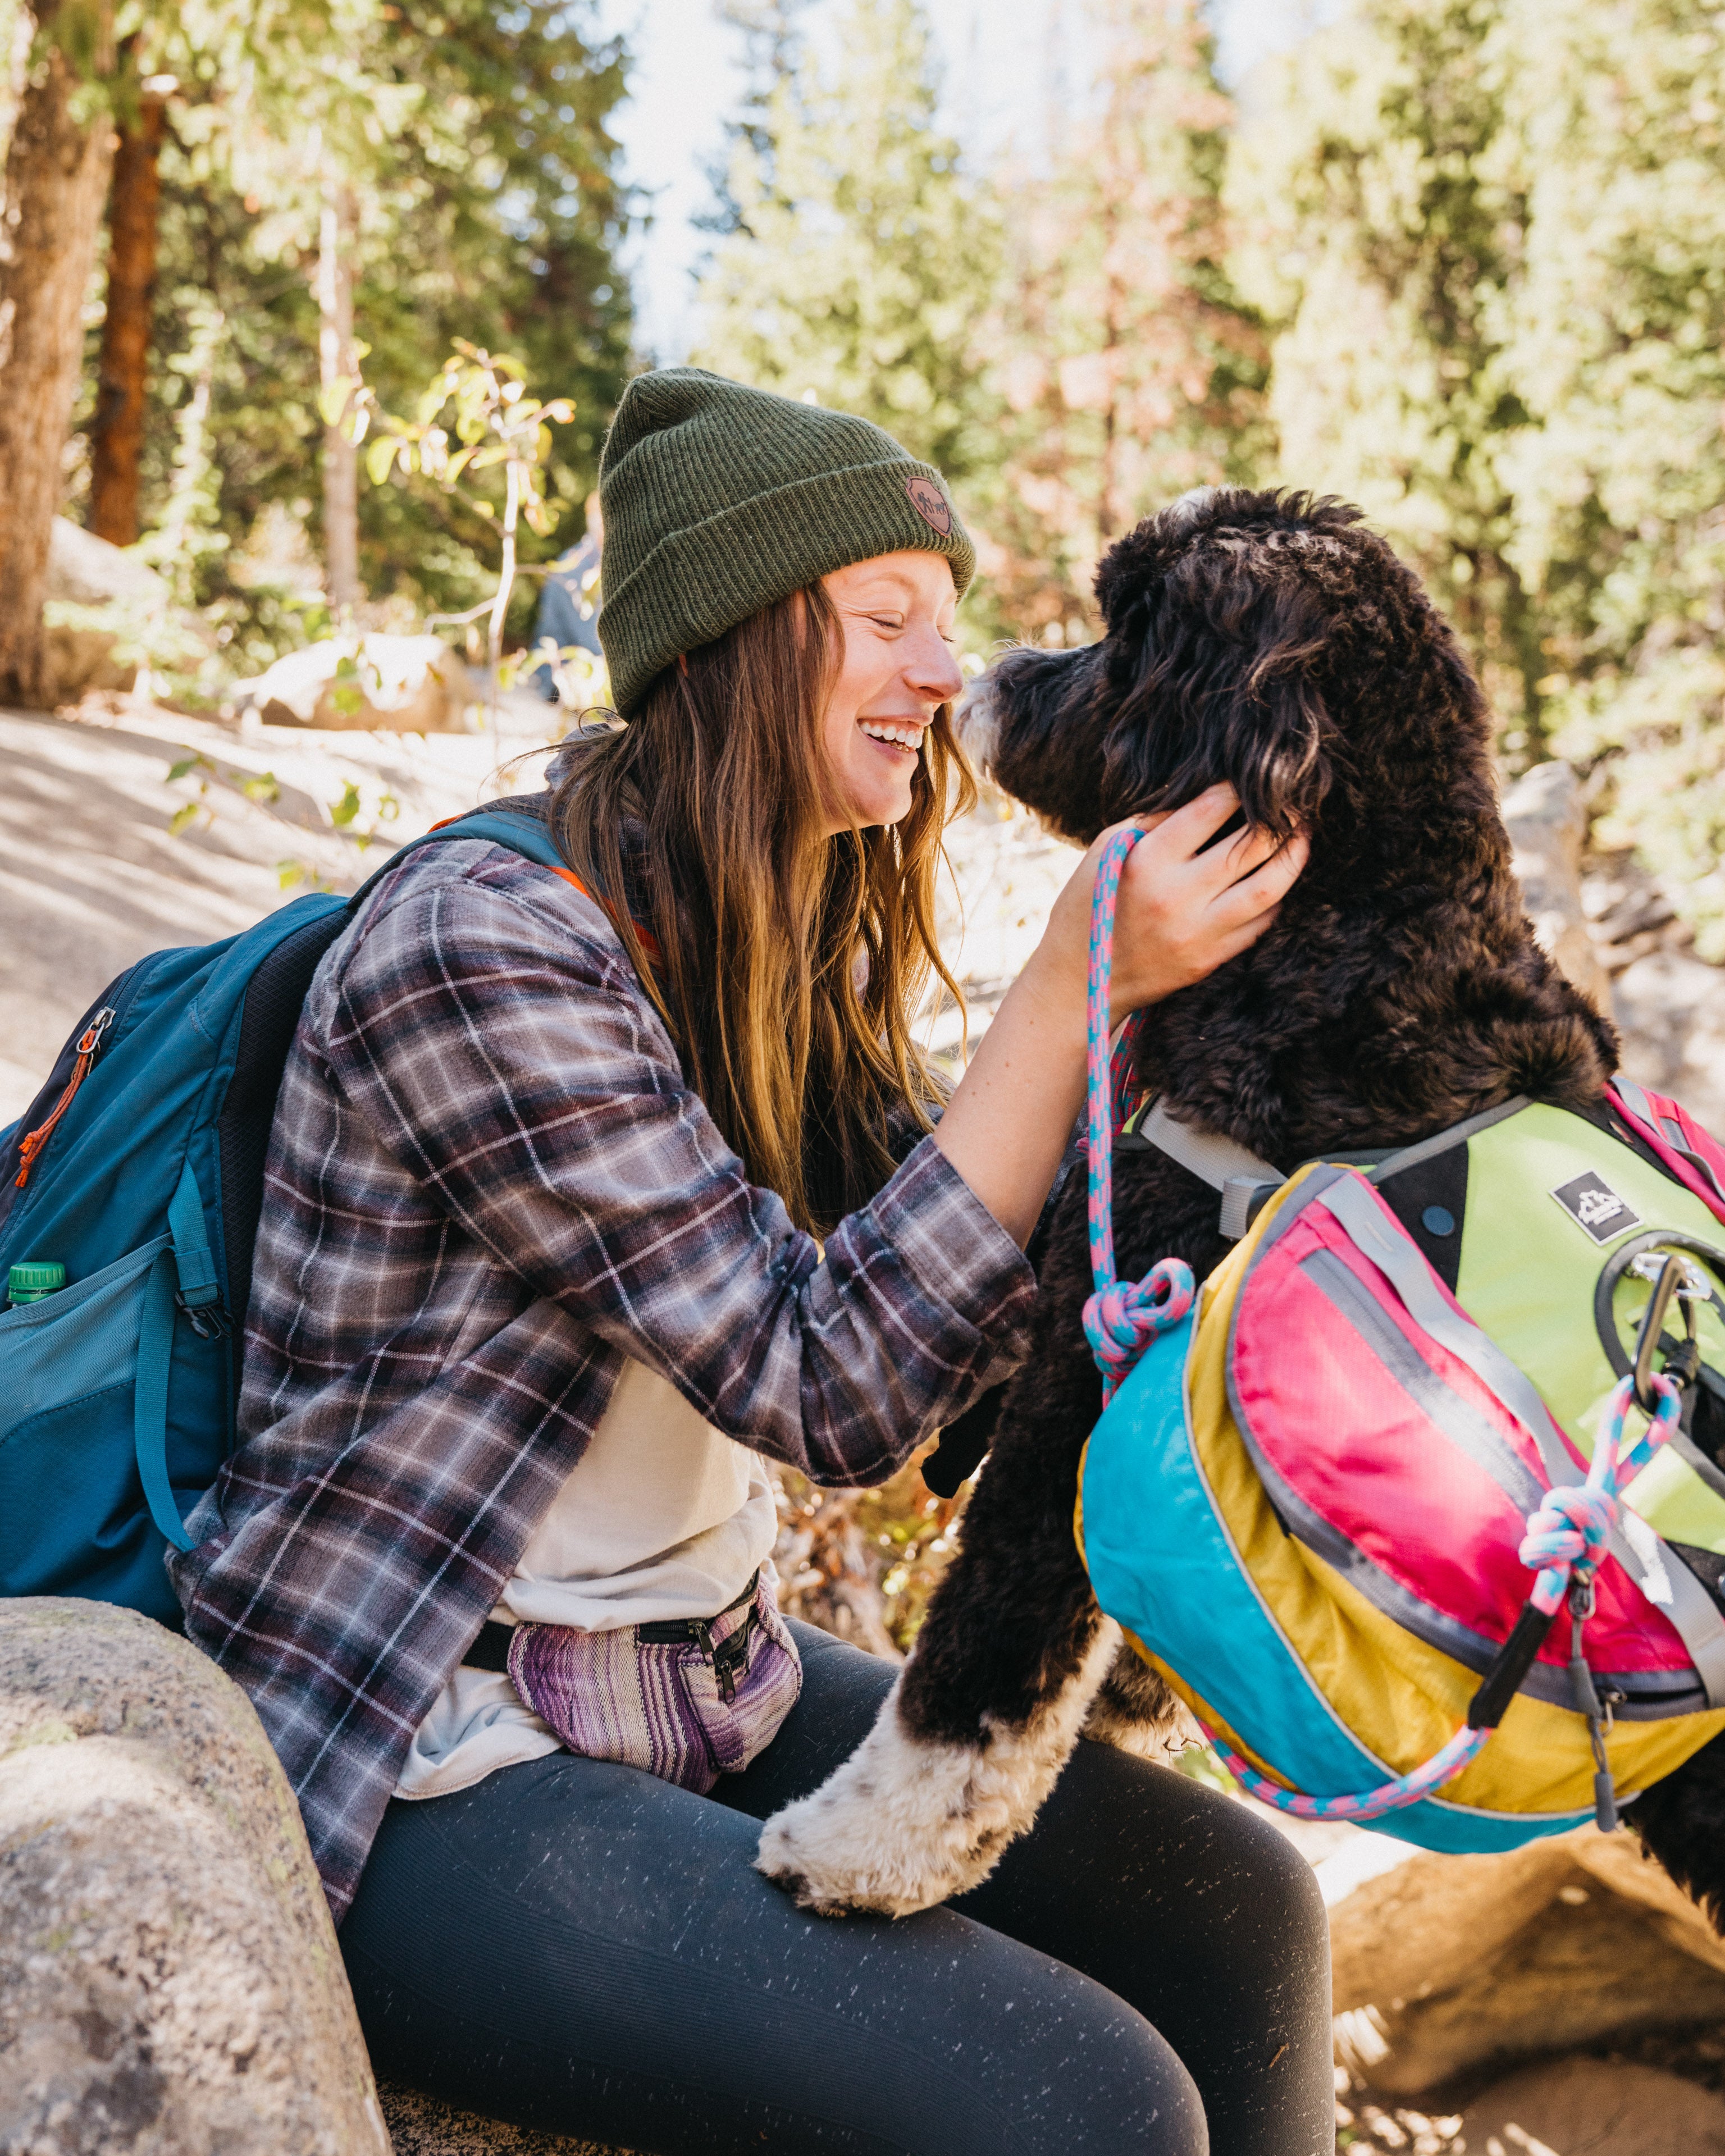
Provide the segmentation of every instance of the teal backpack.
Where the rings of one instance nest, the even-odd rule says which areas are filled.
[[[403,848],[350,900],[321,893],[298,899],[242,934],[201,947],[162,950],[139,962],[105,988],[63,1049],[46,1085],[23,1119],[0,1134],[0,1270],[11,1304],[0,1316],[0,1596],[74,1596],[125,1604],[177,1628],[180,1614],[162,1563],[166,1547],[192,1547],[182,1522],[234,1447],[243,1328],[271,1124],[284,1065],[316,967],[380,877],[401,861]],[[412,843],[475,838],[506,846],[547,869],[564,867],[541,817],[506,805],[465,815]]]

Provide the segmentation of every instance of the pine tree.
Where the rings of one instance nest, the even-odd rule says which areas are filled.
[[[777,81],[737,141],[726,183],[737,225],[719,244],[699,288],[706,321],[696,360],[736,378],[870,417],[958,486],[991,458],[974,336],[993,282],[998,244],[994,219],[967,183],[958,146],[937,124],[938,88],[927,18],[914,0],[855,0],[835,38],[843,60],[829,79],[809,63]]]
[[[141,517],[159,545],[182,532],[178,580],[225,636],[228,667],[253,672],[304,633],[284,591],[254,589],[235,562],[258,528],[302,527],[321,552],[319,311],[315,290],[326,181],[351,183],[358,211],[351,249],[355,336],[369,348],[364,372],[390,409],[410,408],[457,336],[523,357],[533,397],[571,396],[578,417],[558,437],[552,479],[559,501],[578,506],[593,485],[605,429],[629,368],[630,298],[618,258],[632,214],[607,121],[624,89],[623,48],[586,28],[591,9],[573,0],[526,0],[504,14],[478,0],[409,8],[389,0],[201,0],[203,18],[227,8],[241,23],[223,38],[188,5],[171,12],[177,42],[150,56],[179,82],[161,153],[158,256],[151,328],[151,382],[140,459]],[[495,533],[462,504],[392,484],[358,490],[358,583],[376,600],[459,610],[490,588]],[[206,377],[210,408],[201,451],[208,469],[188,485],[182,418]],[[316,40],[314,18],[340,7],[340,35]],[[513,626],[523,627],[535,596],[524,579]],[[277,93],[279,75],[292,79],[291,112]],[[254,23],[264,51],[249,49],[240,33]],[[555,539],[523,544],[535,557],[557,549]],[[85,378],[97,372],[92,337]]]
[[[1271,68],[1237,148],[1230,194],[1241,233],[1242,279],[1276,326],[1272,408],[1286,479],[1357,501],[1409,550],[1468,640],[1507,726],[1504,747],[1519,762],[1543,753],[1543,680],[1548,672],[1540,600],[1517,565],[1516,486],[1507,461],[1530,419],[1505,355],[1527,213],[1524,189],[1504,157],[1504,94],[1513,58],[1498,0],[1368,0],[1366,6]],[[1534,61],[1542,82],[1549,52]]]
[[[989,571],[1003,619],[1018,633],[1080,639],[1090,633],[1089,586],[1101,552],[1122,531],[1191,485],[1249,478],[1263,451],[1264,340],[1228,280],[1220,196],[1231,108],[1214,80],[1211,38],[1195,0],[1092,0],[1091,24],[1103,59],[1088,92],[1050,116],[1050,169],[1021,175],[1004,189],[1012,239],[1002,298],[988,327],[988,354],[1008,410],[1005,458],[984,515]]]
[[[1544,608],[1545,690],[1554,749],[1597,767],[1603,843],[1634,845],[1664,875],[1704,957],[1725,960],[1725,13],[1704,0],[1626,0],[1606,8],[1574,0],[1519,0],[1506,12],[1507,167],[1527,206],[1505,365],[1532,423],[1505,460],[1517,493],[1517,560]]]
[[[712,208],[692,220],[698,228],[724,235],[737,232],[742,224],[742,208],[731,188],[732,169],[741,146],[749,153],[748,166],[759,182],[770,183],[774,141],[772,107],[776,91],[793,81],[807,62],[806,45],[799,25],[811,0],[714,0],[714,10],[720,20],[742,34],[747,90],[739,111],[725,123],[728,152],[709,165],[706,175],[716,195]]]
[[[1635,844],[1667,878],[1705,955],[1725,958],[1725,448],[1717,417],[1725,401],[1725,17],[1712,0],[1365,0],[1347,21],[1278,64],[1238,145],[1232,195],[1247,238],[1242,275],[1275,324],[1273,408],[1288,479],[1356,498],[1416,562],[1468,643],[1503,721],[1502,746],[1513,764],[1555,751],[1594,767],[1603,841]]]

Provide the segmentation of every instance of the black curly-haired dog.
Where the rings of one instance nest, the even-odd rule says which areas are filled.
[[[1311,859],[1270,931],[1248,951],[1146,1014],[1137,1072],[1178,1119],[1276,1162],[1414,1142],[1517,1095],[1596,1115],[1617,1054],[1615,1030],[1538,948],[1524,914],[1493,781],[1487,704],[1455,639],[1414,576],[1348,506],[1293,493],[1201,490],[1147,521],[1111,549],[1096,581],[1106,634],[1087,649],[1010,653],[990,672],[966,717],[966,742],[999,784],[1076,843],[1128,815],[1182,804],[1220,778],[1232,783],[1251,824],[1312,834]],[[988,1464],[968,1508],[961,1553],[938,1589],[915,1650],[869,1738],[824,1786],[767,1823],[758,1864],[810,1908],[910,1913],[975,1885],[1033,1819],[1081,1733],[1146,1749],[1178,1719],[1178,1702],[1098,1611],[1073,1537],[1079,1453],[1101,1410],[1101,1384],[1080,1326],[1090,1282],[1083,1176],[1072,1176],[1056,1210],[1043,1265],[1034,1349],[1004,1396]],[[1204,1277],[1225,1255],[1215,1189],[1161,1152],[1121,1150],[1113,1171],[1118,1273],[1132,1279],[1172,1255]],[[1719,1922],[1725,1902],[1725,1738],[1637,1800],[1630,1815],[1651,1850]]]

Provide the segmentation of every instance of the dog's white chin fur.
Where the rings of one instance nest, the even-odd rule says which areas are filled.
[[[1029,1828],[1070,1754],[1090,1705],[1120,1643],[1118,1627],[1105,1619],[1077,1674],[1046,1709],[1023,1726],[990,1725],[981,1745],[956,1745],[924,1741],[906,1730],[898,1709],[902,1678],[889,1694],[870,1736],[821,1788],[772,1816],[762,1830],[756,1867],[793,1893],[799,1905],[828,1916],[867,1911],[899,1917],[930,1907],[981,1883],[1011,1841]]]

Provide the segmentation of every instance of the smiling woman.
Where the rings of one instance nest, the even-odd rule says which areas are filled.
[[[1211,2100],[1240,2106],[1245,2059],[1281,2059],[1291,1999],[1327,2048],[1321,1913],[1297,1859],[1205,1791],[1111,1753],[1077,1763],[995,1882],[892,1933],[811,1916],[752,1868],[760,1820],[819,1783],[872,1721],[891,1670],[778,1614],[765,1455],[828,1486],[877,1483],[1023,1358],[1034,1280],[1022,1252],[1056,1176],[1082,1096],[1091,850],[950,1101],[911,1040],[909,1019],[937,954],[932,901],[942,823],[973,792],[951,728],[952,619],[975,557],[938,475],[870,424],[680,368],[630,385],[602,464],[605,602],[599,626],[624,724],[569,744],[552,792],[507,804],[538,824],[528,851],[453,834],[383,874],[319,967],[281,1084],[249,1318],[238,1450],[191,1523],[199,1544],[173,1567],[190,1635],[245,1686],[290,1776],[332,1903],[371,2055],[380,2071],[491,2116],[665,2153],[762,2147],[1198,2156]],[[1230,794],[1192,803],[1134,849],[1119,890],[1116,1018],[1202,975],[1262,930],[1300,858],[1254,834],[1205,850],[1236,804]],[[1215,1973],[1187,2056],[1153,2026],[1207,1968]],[[1217,1893],[1188,1892],[1200,1845]]]
[[[942,557],[903,551],[850,567],[827,578],[824,588],[843,630],[842,657],[829,692],[822,732],[834,809],[828,835],[856,827],[897,825],[912,807],[912,783],[925,736],[940,707],[956,698],[963,685],[951,636],[957,601],[950,572]]]

